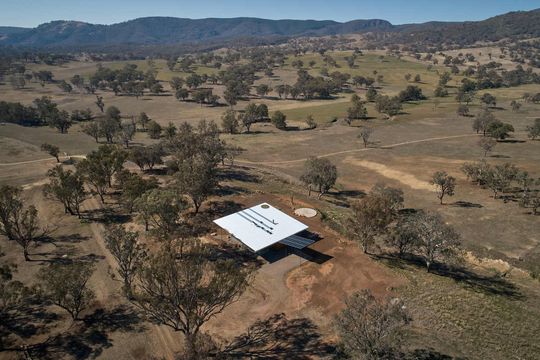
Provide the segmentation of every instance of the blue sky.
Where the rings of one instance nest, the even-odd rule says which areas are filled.
[[[392,0],[369,1],[364,0],[183,0],[0,0],[0,25],[32,27],[53,20],[78,20],[94,23],[109,24],[146,16],[169,16],[193,18],[216,17],[234,17],[245,16],[275,19],[326,19],[340,21],[374,18],[386,19],[395,24],[429,21],[433,20],[448,21],[479,20],[510,11],[540,8],[540,0],[455,0],[451,1],[435,0],[410,0],[406,1]]]

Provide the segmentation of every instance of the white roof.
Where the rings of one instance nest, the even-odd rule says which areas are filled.
[[[217,225],[224,229],[255,252],[259,251],[284,239],[290,236],[298,233],[308,228],[308,226],[279,210],[266,203],[263,203],[252,207],[215,220],[214,221]]]

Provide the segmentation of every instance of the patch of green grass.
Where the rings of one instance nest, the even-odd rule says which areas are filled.
[[[441,66],[433,67],[433,70],[427,70],[427,65],[390,56],[385,56],[381,59],[379,55],[371,53],[367,53],[361,56],[358,56],[354,67],[350,68],[347,64],[345,57],[352,55],[352,52],[341,52],[331,52],[327,53],[336,60],[338,67],[332,67],[328,68],[329,72],[337,71],[350,74],[352,76],[360,75],[366,77],[371,77],[376,78],[378,74],[384,77],[382,83],[375,85],[380,85],[385,93],[392,94],[404,88],[408,85],[417,85],[426,91],[431,92],[436,86],[439,76],[437,71],[442,72],[449,70]],[[292,69],[291,64],[295,59],[301,59],[304,63],[304,67],[313,75],[320,75],[320,70],[325,66],[320,55],[310,53],[296,58],[292,57],[287,60],[285,68]],[[418,73],[421,77],[421,82],[416,84],[411,82],[407,82],[404,77],[409,72],[413,77]],[[310,69],[308,64],[312,60],[316,61],[316,65]],[[454,76],[455,80],[461,81],[460,76]]]
[[[287,120],[304,122],[306,120],[308,115],[312,115],[315,121],[319,124],[329,123],[334,117],[343,118],[346,114],[347,108],[351,106],[349,102],[332,102],[330,99],[327,104],[305,107],[300,107],[292,109],[283,110],[283,113],[287,116]]]

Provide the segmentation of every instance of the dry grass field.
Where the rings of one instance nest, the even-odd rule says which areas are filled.
[[[341,67],[337,70],[355,75],[373,76],[374,69],[385,78],[378,87],[383,94],[395,95],[409,84],[404,77],[405,73],[420,74],[422,80],[419,84],[428,100],[406,104],[401,114],[390,120],[375,111],[373,103],[367,105],[369,119],[347,125],[343,119],[349,106],[351,93],[342,93],[332,100],[280,100],[274,92],[264,99],[253,96],[249,101],[267,104],[271,113],[279,109],[286,114],[289,130],[279,131],[269,123],[254,124],[250,133],[221,136],[226,142],[245,148],[230,171],[241,174],[220,184],[225,194],[210,201],[230,201],[246,207],[267,200],[287,212],[301,206],[315,207],[325,214],[342,214],[349,211],[342,202],[359,198],[379,182],[404,190],[406,208],[427,209],[438,213],[460,233],[464,249],[468,254],[461,273],[428,273],[419,265],[378,256],[368,256],[332,229],[320,216],[306,223],[323,238],[312,248],[328,257],[321,263],[293,255],[276,262],[261,264],[251,288],[235,303],[207,325],[206,330],[225,341],[239,335],[258,319],[266,319],[277,313],[284,313],[290,326],[310,326],[322,335],[305,338],[321,346],[333,342],[332,316],[343,307],[342,299],[361,288],[369,288],[379,295],[390,293],[404,298],[413,316],[410,347],[423,346],[426,354],[478,359],[537,359],[540,352],[540,282],[530,274],[540,270],[540,218],[530,214],[515,202],[494,199],[490,191],[469,183],[459,168],[465,163],[484,158],[478,143],[480,137],[471,128],[472,118],[456,115],[455,86],[463,78],[455,75],[449,85],[450,96],[434,101],[433,93],[443,66],[428,70],[425,63],[367,52],[357,60],[357,67],[349,69],[344,59],[350,52],[331,53]],[[25,262],[16,246],[2,238],[0,244],[6,260],[19,264],[18,278],[32,284],[38,268],[49,260],[64,256],[96,258],[97,270],[90,282],[97,294],[97,302],[85,312],[87,318],[73,331],[71,346],[53,348],[62,356],[75,359],[99,358],[115,360],[161,358],[171,359],[181,344],[181,335],[138,318],[122,298],[120,281],[114,276],[114,261],[104,246],[103,229],[109,218],[96,199],[86,200],[83,209],[97,221],[82,220],[65,216],[59,204],[43,197],[42,190],[47,171],[57,162],[38,149],[43,142],[57,144],[66,155],[83,155],[98,147],[94,140],[80,131],[80,124],[75,124],[66,135],[46,127],[24,127],[2,123],[0,131],[0,183],[22,186],[26,197],[46,216],[46,222],[57,229],[54,233],[55,245],[45,244],[31,250],[33,261]],[[511,140],[499,142],[485,160],[493,164],[510,162],[540,178],[540,141],[527,139],[525,130],[540,113],[540,105],[525,103],[517,113],[511,110],[510,101],[521,99],[523,93],[540,93],[540,84],[484,91],[497,97],[496,117],[513,125],[516,131]],[[219,121],[226,106],[209,107],[190,102],[179,102],[169,91],[161,96],[146,95],[138,99],[98,91],[107,106],[116,105],[127,119],[143,111],[160,124],[196,123],[202,119]],[[15,90],[6,84],[0,85],[0,100],[30,103],[39,96],[50,96],[64,110],[91,108],[97,114],[94,95],[61,92],[57,85],[30,83],[25,89]],[[326,157],[336,164],[339,175],[336,188],[320,200],[310,197],[299,182],[305,160],[311,156]],[[34,320],[48,323],[46,332],[28,334],[33,344],[43,341],[52,333],[61,338],[69,326],[68,316],[53,315],[50,308]],[[457,179],[456,194],[440,205],[430,181],[431,174],[442,169]],[[63,66],[35,66],[53,71],[56,79],[68,79],[77,74],[89,76],[97,65],[91,62],[73,62]],[[296,73],[289,61],[270,79],[262,76],[257,82],[271,85],[295,83]],[[169,78],[186,74],[168,71],[165,61],[157,60],[158,78],[167,90]],[[320,55],[311,53],[299,57],[306,65],[311,59],[317,63],[309,72],[318,75],[322,64]],[[369,146],[365,149],[358,135],[364,125],[374,129]],[[319,124],[316,129],[307,131],[304,120],[311,114]],[[151,144],[145,133],[137,133],[134,143]],[[198,66],[194,72],[212,74],[217,69]],[[18,353],[0,353],[0,359],[18,359]],[[471,114],[477,114],[482,107],[477,100],[471,106]],[[117,68],[128,62],[105,62],[104,66]],[[215,84],[214,93],[222,96],[224,87]],[[148,63],[130,61],[144,70]],[[243,109],[248,102],[241,100],[235,109]],[[209,236],[206,241],[221,241],[219,237]],[[365,89],[352,89],[363,97]],[[325,355],[311,352],[305,358]],[[112,196],[110,206],[118,205]],[[294,193],[295,205],[289,202]]]

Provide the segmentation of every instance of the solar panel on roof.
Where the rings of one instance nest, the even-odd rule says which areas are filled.
[[[304,238],[296,235],[292,235],[280,241],[280,243],[281,243],[300,250],[314,243],[315,241],[310,239]]]

